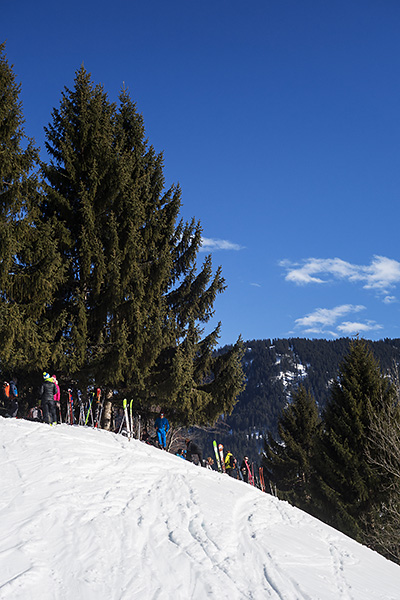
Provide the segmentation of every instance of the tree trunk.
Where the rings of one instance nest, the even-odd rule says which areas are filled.
[[[112,419],[112,401],[113,391],[111,390],[107,390],[106,393],[105,403],[103,415],[103,429],[109,431],[111,427]]]

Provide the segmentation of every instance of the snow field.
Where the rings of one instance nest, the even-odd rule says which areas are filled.
[[[301,511],[242,482],[188,463],[179,458],[137,441],[103,431],[65,425],[55,427],[26,421],[0,418],[0,598],[16,600],[203,600],[207,599],[230,600],[399,600],[400,568],[382,557]]]

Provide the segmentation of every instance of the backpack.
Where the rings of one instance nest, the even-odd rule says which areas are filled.
[[[12,380],[9,385],[9,397],[13,398],[17,398],[18,396],[18,392],[15,384]]]
[[[3,392],[4,398],[9,399],[10,397],[10,385],[8,382],[4,382],[3,385]]]
[[[28,418],[35,421],[39,421],[42,422],[43,420],[43,414],[41,408],[40,408],[36,406],[32,408],[31,408],[29,412]]]

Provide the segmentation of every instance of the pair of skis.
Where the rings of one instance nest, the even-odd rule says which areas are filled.
[[[71,389],[68,389],[68,401],[67,412],[66,421],[72,426],[75,422],[74,413],[74,407],[72,391]]]
[[[97,388],[96,392],[93,391],[91,395],[87,412],[82,399],[82,395],[79,389],[77,393],[80,407],[79,425],[87,426],[89,421],[89,417],[91,417],[92,426],[96,428],[100,426],[103,409],[103,401],[100,401],[101,395],[101,389]],[[68,389],[68,400],[66,422],[72,425],[75,424],[74,407],[74,403],[72,389]],[[93,402],[96,397],[97,403],[96,417],[93,414]]]
[[[85,426],[88,424],[89,416],[91,416],[92,426],[95,428],[99,427],[100,422],[102,414],[102,404],[100,401],[101,393],[101,389],[97,387],[97,390],[92,392],[91,397],[89,402],[89,406],[87,411],[84,424]],[[93,412],[93,404],[95,397],[96,399],[97,408],[96,413],[96,417],[94,417]]]
[[[213,441],[214,452],[216,457],[216,461],[219,473],[220,472],[226,472],[225,467],[224,453],[224,449],[223,444],[219,444],[218,446],[216,440]]]
[[[125,422],[128,435],[128,439],[130,442],[130,440],[133,436],[133,398],[130,402],[129,407],[129,415],[128,412],[128,403],[127,399],[123,399],[124,420]],[[123,423],[122,423],[121,428],[122,430],[122,427]]]

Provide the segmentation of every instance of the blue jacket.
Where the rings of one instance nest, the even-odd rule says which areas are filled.
[[[154,425],[157,430],[168,432],[170,427],[167,418],[163,417],[164,418],[158,417],[155,422]]]
[[[18,397],[18,393],[16,385],[14,381],[10,381],[10,398],[16,398]]]

